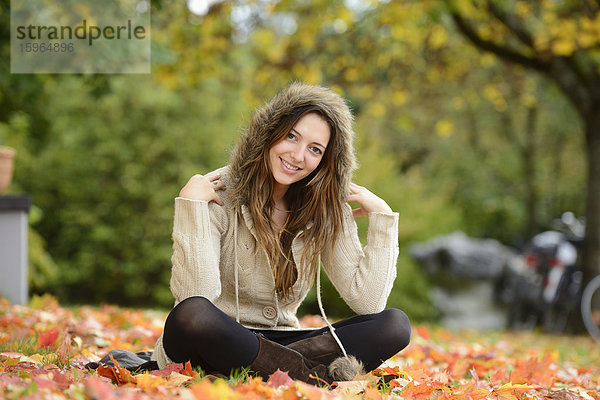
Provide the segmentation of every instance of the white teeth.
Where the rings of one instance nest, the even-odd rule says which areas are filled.
[[[286,160],[281,159],[283,164],[288,168],[293,170],[297,170],[300,168],[296,167],[295,167],[285,161]]]

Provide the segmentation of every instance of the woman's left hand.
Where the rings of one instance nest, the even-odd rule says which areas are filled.
[[[393,212],[389,205],[382,199],[377,196],[366,188],[350,182],[350,195],[346,198],[346,202],[357,202],[361,207],[352,210],[354,217],[366,216],[371,212],[376,212],[391,213]]]

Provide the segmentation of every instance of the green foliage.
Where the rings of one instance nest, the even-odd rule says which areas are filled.
[[[159,304],[165,306],[172,302],[168,286],[173,199],[192,173],[205,172],[226,163],[226,150],[236,134],[236,122],[228,122],[226,112],[235,114],[235,102],[228,102],[227,110],[218,104],[203,101],[205,95],[220,88],[206,84],[202,96],[189,93],[186,98],[153,84],[148,77],[113,78],[104,87],[71,77],[49,82],[44,96],[48,99],[48,106],[44,111],[52,123],[49,134],[52,138],[29,164],[21,167],[23,175],[37,178],[21,183],[25,190],[36,194],[35,203],[46,215],[38,224],[60,270],[60,278],[53,289],[65,300],[92,302],[106,301],[140,305]],[[212,140],[218,134],[220,141]]]

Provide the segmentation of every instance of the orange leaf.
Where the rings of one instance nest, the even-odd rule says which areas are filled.
[[[401,372],[400,367],[398,366],[392,367],[386,366],[384,367],[378,368],[372,371],[371,373],[376,376],[393,375],[399,376]]]
[[[187,361],[184,366],[184,370],[181,373],[188,376],[193,377],[194,377],[198,374],[197,373],[193,371],[190,361]]]
[[[507,400],[511,400],[515,399],[516,400],[520,398],[522,394],[530,390],[536,389],[537,388],[529,385],[521,384],[516,384],[508,383],[498,388],[493,390],[493,394],[495,394],[498,399]]]
[[[591,397],[596,400],[600,400],[600,394],[598,392],[592,391],[588,391],[585,393]]]
[[[113,381],[118,383],[119,379],[119,378],[114,368],[114,367],[107,366],[103,365],[99,365],[96,371],[99,376],[102,376],[110,379]]]
[[[470,384],[463,386],[452,392],[450,398],[458,400],[461,399],[466,399],[477,400],[482,399],[487,397],[490,391],[483,388],[478,387],[474,384]]]
[[[366,388],[363,397],[366,400],[379,400],[382,398],[381,394],[377,389],[373,388]]]
[[[97,370],[97,373],[102,376],[109,378],[115,382],[119,385],[130,383],[136,383],[136,377],[132,376],[130,372],[126,369],[119,366],[118,362],[110,354],[110,360],[114,363],[114,367],[100,365]]]
[[[247,383],[241,385],[236,388],[235,391],[238,394],[244,394],[243,398],[246,400],[251,400],[255,398],[261,399],[273,397],[274,389],[264,384],[261,377],[256,377],[250,376]],[[284,399],[295,400],[300,396],[292,397],[291,393],[297,394],[297,390],[292,386],[291,386],[286,389],[282,395]]]
[[[429,373],[428,373],[422,368],[418,368],[420,369],[408,369],[403,371],[404,373],[399,376],[403,377],[405,374],[412,379],[417,382],[421,382],[427,380],[429,377]]]
[[[38,337],[38,344],[43,348],[47,348],[53,346],[54,346],[59,334],[58,330],[55,328],[53,328],[48,331],[39,334]]]
[[[452,378],[456,379],[460,379],[464,378],[473,366],[472,360],[463,358],[458,358],[451,362],[447,368],[448,372]]]
[[[428,399],[436,388],[433,387],[427,384],[422,384],[416,385],[412,382],[402,390],[400,394],[401,394],[402,398],[419,400],[423,399]]]
[[[428,340],[430,339],[430,335],[429,331],[426,327],[422,326],[420,326],[416,328],[416,333],[423,338],[423,339]]]
[[[519,359],[515,368],[510,375],[510,381],[517,383],[534,383],[548,388],[553,386],[554,382],[554,379],[551,366],[553,362],[552,358],[550,354],[546,354],[540,361],[535,357],[531,357],[527,360]]]

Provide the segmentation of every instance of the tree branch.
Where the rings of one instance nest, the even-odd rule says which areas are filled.
[[[491,14],[510,30],[522,43],[534,50],[534,44],[531,35],[520,26],[518,19],[511,15],[507,14],[500,9],[492,0],[487,0],[488,8]]]
[[[547,73],[549,68],[548,64],[544,63],[537,59],[528,57],[513,49],[501,46],[492,41],[486,40],[479,36],[471,25],[460,15],[455,11],[451,10],[450,13],[459,30],[477,47],[490,52],[508,61],[542,72]]]

